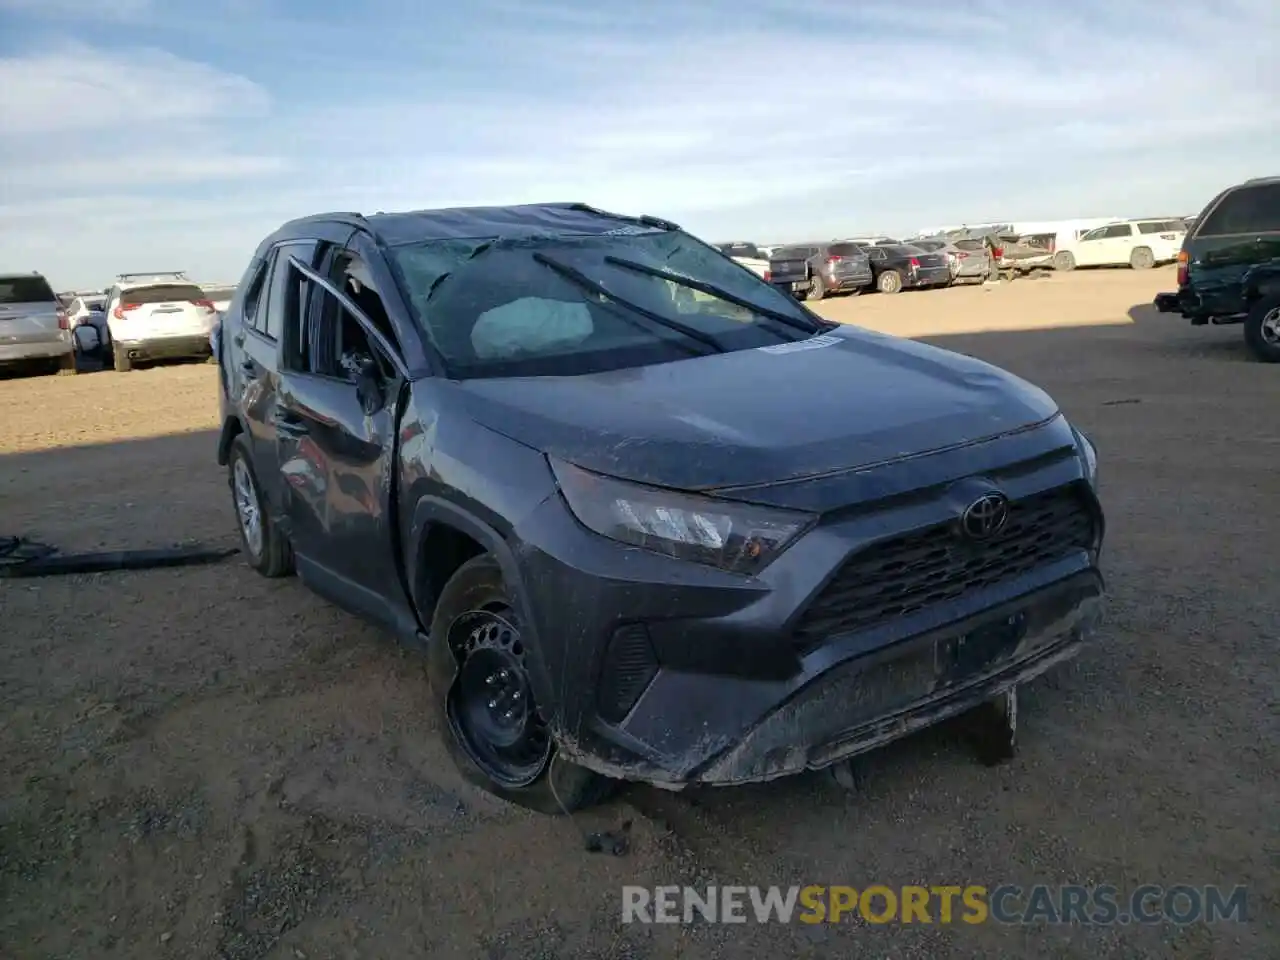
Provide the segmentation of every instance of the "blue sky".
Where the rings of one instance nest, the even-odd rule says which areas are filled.
[[[909,230],[949,222],[1190,213],[1231,181],[1280,171],[1280,4],[1273,0],[1220,0],[1204,5],[1160,0],[1077,1],[1060,5],[941,0],[872,4],[843,0],[549,0],[477,0],[447,5],[417,0],[0,0],[0,269],[41,269],[58,286],[105,284],[116,271],[184,268],[203,279],[237,279],[255,243],[286,218],[327,209],[367,210],[571,199],[674,219],[705,238],[775,241]]]

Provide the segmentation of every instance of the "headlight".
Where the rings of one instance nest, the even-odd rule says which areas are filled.
[[[1090,440],[1080,431],[1073,427],[1073,432],[1076,438],[1078,448],[1090,485],[1096,488],[1098,483],[1098,465],[1096,449]]]
[[[549,457],[554,474],[571,511],[584,526],[602,536],[672,557],[703,564],[738,573],[753,573],[765,567],[815,519],[807,514],[728,502],[612,479]]]

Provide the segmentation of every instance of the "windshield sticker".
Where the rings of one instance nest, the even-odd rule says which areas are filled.
[[[839,343],[844,338],[833,334],[826,334],[801,341],[756,348],[761,352],[773,354],[785,354],[823,348]]]
[[[653,227],[641,225],[629,225],[611,229],[606,231],[602,231],[601,236],[636,236],[655,232]]]

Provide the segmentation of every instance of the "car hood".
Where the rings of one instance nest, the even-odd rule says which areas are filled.
[[[1043,391],[1002,370],[969,357],[912,341],[846,327],[810,340],[593,375],[461,381],[456,385],[468,415],[480,424],[524,444],[587,469],[632,481],[689,490],[767,484],[878,464],[992,438],[1052,419],[1058,407]]]

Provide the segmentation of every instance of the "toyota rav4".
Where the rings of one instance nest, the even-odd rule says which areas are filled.
[[[1074,654],[1100,617],[1102,523],[1094,448],[1040,389],[981,361],[915,342],[832,324],[668,221],[613,215],[578,203],[385,214],[326,214],[289,222],[260,244],[213,340],[220,367],[222,425],[216,459],[226,468],[247,562],[266,577],[295,573],[318,594],[422,648],[442,736],[464,776],[494,793],[543,812],[570,811],[596,800],[618,779],[667,787],[760,781],[830,766],[952,715],[988,713],[1004,754],[1013,748],[1014,688]]]

